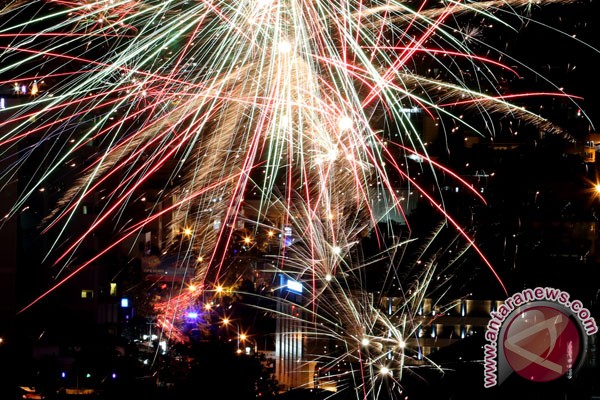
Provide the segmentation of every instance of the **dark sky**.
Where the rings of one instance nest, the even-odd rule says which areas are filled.
[[[568,4],[561,4],[534,8],[531,18],[539,22],[529,22],[517,36],[517,40],[510,45],[509,50],[517,58],[540,73],[558,86],[563,88],[566,93],[583,97],[583,100],[577,100],[594,123],[596,133],[600,128],[600,79],[599,75],[600,55],[600,26],[598,19],[600,8],[597,1],[586,0]]]

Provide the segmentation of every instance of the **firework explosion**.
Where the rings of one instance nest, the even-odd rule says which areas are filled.
[[[434,177],[442,171],[470,191],[472,186],[430,158],[415,112],[443,126],[463,126],[484,135],[492,134],[495,113],[509,114],[546,132],[567,134],[544,119],[510,100],[537,95],[569,96],[563,93],[504,93],[495,87],[496,73],[518,75],[514,69],[497,60],[510,57],[482,40],[480,28],[461,24],[459,16],[466,13],[503,25],[502,15],[529,11],[533,4],[524,0],[427,4],[393,1],[223,0],[171,1],[50,1],[42,2],[12,2],[0,8],[3,63],[0,70],[17,95],[32,97],[25,105],[13,106],[10,120],[1,122],[0,152],[7,167],[2,172],[2,182],[10,182],[34,155],[42,160],[26,183],[21,183],[22,193],[5,218],[17,214],[37,192],[51,186],[67,165],[77,171],[77,181],[59,193],[56,206],[45,219],[44,233],[53,239],[48,256],[57,271],[57,283],[23,310],[30,307],[110,250],[137,241],[144,228],[168,217],[170,235],[166,252],[179,254],[195,291],[182,291],[156,307],[161,325],[172,340],[186,341],[176,324],[183,312],[230,274],[231,263],[224,250],[240,241],[235,230],[244,224],[250,246],[255,235],[267,230],[279,240],[273,270],[307,282],[311,299],[305,310],[308,320],[321,327],[311,334],[332,336],[348,349],[341,357],[355,357],[360,346],[370,348],[365,370],[360,371],[363,395],[376,397],[380,364],[399,372],[393,378],[400,381],[405,353],[413,352],[403,339],[415,335],[414,313],[426,294],[437,262],[425,262],[415,280],[403,283],[407,293],[393,315],[380,312],[381,305],[370,297],[361,277],[364,261],[353,251],[366,231],[375,231],[382,214],[404,214],[409,205],[397,188],[408,186],[427,200],[470,250],[478,253],[502,287],[503,283],[465,229],[446,212],[441,192],[422,186],[405,165],[409,157],[418,157]],[[115,240],[90,259],[80,260],[78,251],[94,234],[110,227]],[[77,237],[68,230],[78,210],[90,203],[97,203],[98,214]],[[399,277],[396,253],[405,241],[399,240],[385,248],[382,257],[390,266],[389,276]],[[291,246],[285,244],[287,230],[303,237]],[[481,116],[478,125],[463,118],[464,111]],[[145,205],[142,212],[132,212],[142,200]],[[385,212],[375,212],[374,205],[383,203]],[[465,77],[464,68],[474,71],[476,76]],[[344,325],[343,333],[326,327]]]

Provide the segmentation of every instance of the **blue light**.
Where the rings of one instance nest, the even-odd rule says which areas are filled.
[[[303,290],[303,287],[301,283],[292,279],[287,279],[287,283],[286,286],[289,291],[292,292],[299,294],[302,294]]]
[[[121,306],[122,308],[126,308],[129,307],[129,302],[128,298],[122,298],[121,301]]]
[[[61,372],[61,378],[66,378],[66,372],[62,371],[64,372]]]
[[[112,375],[111,375],[113,379],[116,379],[117,375],[116,373],[112,373]]]
[[[198,317],[198,313],[196,312],[190,312],[187,314],[188,318],[193,319],[199,318]]]
[[[284,246],[286,246],[287,247],[292,245],[294,241],[293,239],[292,228],[291,226],[285,226],[284,229]]]

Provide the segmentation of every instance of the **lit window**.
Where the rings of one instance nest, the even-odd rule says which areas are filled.
[[[110,283],[110,296],[116,296],[117,294],[117,284],[115,283]]]
[[[81,298],[84,299],[89,299],[93,298],[93,290],[92,290],[85,289],[81,291]]]

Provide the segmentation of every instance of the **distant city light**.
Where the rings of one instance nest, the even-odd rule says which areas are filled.
[[[122,308],[126,308],[129,307],[129,302],[128,298],[122,298],[121,301],[121,306]]]
[[[303,291],[303,287],[301,283],[292,279],[287,279],[287,281],[286,286],[288,290],[295,293],[302,294]]]
[[[284,228],[284,246],[290,246],[293,244],[293,240],[292,227],[288,225],[287,224]]]
[[[416,107],[408,108],[402,108],[399,110],[403,113],[412,114],[416,113],[420,113],[421,111],[421,109],[415,106]]]
[[[425,160],[420,155],[414,154],[410,154],[408,157],[408,158],[417,162],[421,163]]]
[[[188,318],[193,319],[197,319],[198,317],[198,313],[196,312],[190,312],[187,314]]]

